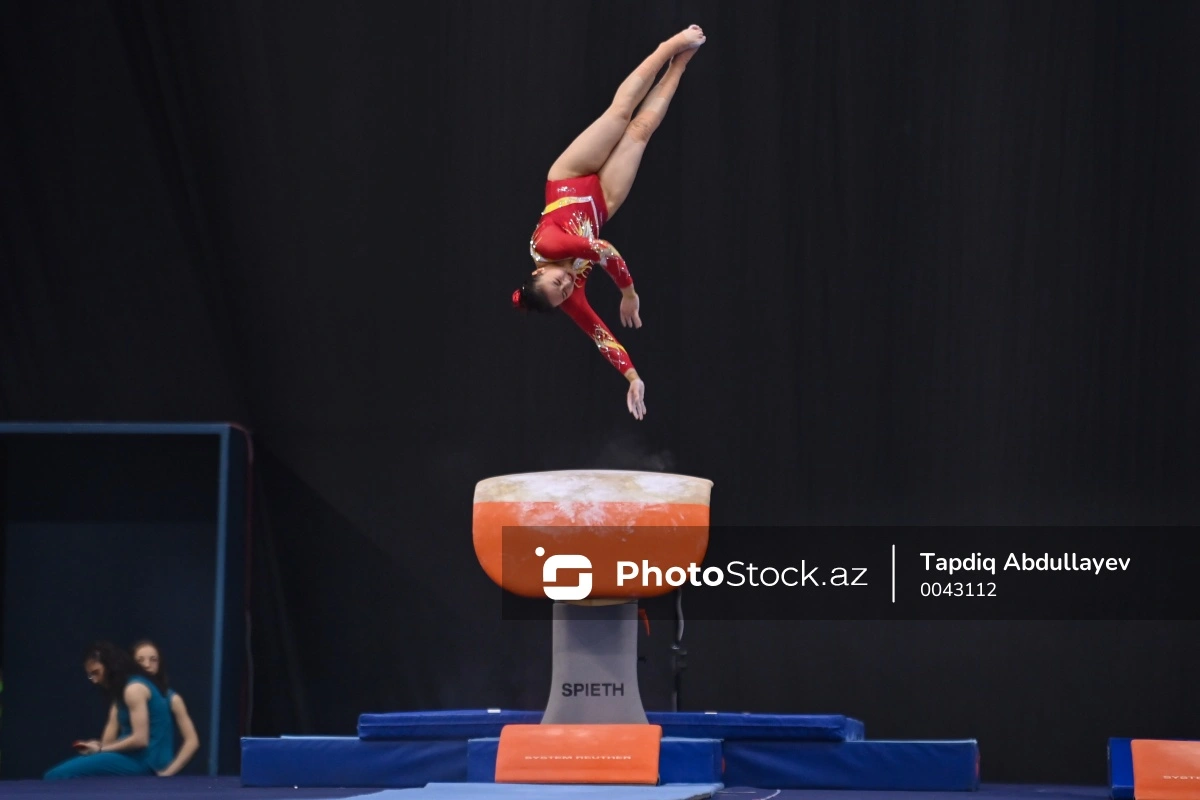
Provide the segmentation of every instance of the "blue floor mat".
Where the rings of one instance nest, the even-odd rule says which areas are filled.
[[[680,784],[657,786],[606,785],[562,785],[471,783],[432,783],[424,787],[382,791],[368,795],[373,800],[697,800],[711,797],[722,788],[721,784]]]
[[[722,780],[726,785],[769,787],[780,789],[821,789],[899,791],[973,791],[979,789],[979,748],[974,740],[948,741],[869,741],[849,742],[725,741],[723,748],[725,767]]]
[[[392,790],[315,788],[309,789],[286,787],[265,789],[242,787],[239,777],[227,776],[212,778],[188,775],[165,779],[155,777],[137,778],[100,778],[50,782],[39,780],[0,780],[0,796],[36,800],[351,800],[383,800]],[[712,800],[963,800],[961,793],[875,791],[870,793],[823,790],[795,790],[759,789],[731,784],[716,793]],[[1108,786],[984,785],[970,800],[1109,800]],[[428,800],[455,800],[447,795],[427,795]],[[412,800],[413,795],[399,795],[391,800]],[[624,798],[626,787],[614,787]],[[595,796],[585,800],[602,800]]]
[[[420,787],[430,782],[467,781],[468,745],[467,740],[363,741],[353,737],[293,737],[265,738],[247,737],[242,739],[241,782],[248,787],[375,787],[393,789],[400,787]]]

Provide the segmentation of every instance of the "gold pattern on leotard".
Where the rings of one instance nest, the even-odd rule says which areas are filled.
[[[542,217],[558,209],[567,205],[582,203],[590,203],[594,202],[592,197],[588,196],[583,197],[575,196],[569,196],[560,198],[547,205],[542,212]]]
[[[615,365],[623,372],[631,366],[626,349],[607,331],[603,327],[596,325],[593,331],[593,339],[598,349],[605,358]]]
[[[568,231],[577,236],[588,239],[590,243],[595,240],[591,219],[586,215],[581,212],[575,212],[571,217],[568,223],[564,226]]]
[[[592,262],[581,259],[577,259],[571,268],[574,275],[574,283],[577,289],[586,283],[588,276],[593,268]]]

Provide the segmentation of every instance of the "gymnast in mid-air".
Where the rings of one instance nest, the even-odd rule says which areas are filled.
[[[614,216],[629,194],[649,139],[661,124],[688,62],[706,39],[700,27],[694,24],[660,44],[619,86],[609,107],[566,148],[550,168],[545,189],[545,208],[530,241],[530,254],[536,267],[512,296],[513,306],[524,311],[549,312],[560,307],[592,339],[599,351],[628,381],[627,408],[638,421],[646,415],[645,387],[628,353],[588,303],[584,289],[594,264],[604,269],[621,291],[620,318],[623,327],[641,328],[639,299],[626,262],[611,243],[599,237],[602,226]],[[654,79],[665,64],[667,69],[656,85]]]

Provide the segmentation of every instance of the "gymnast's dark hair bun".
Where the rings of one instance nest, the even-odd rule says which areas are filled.
[[[525,281],[522,286],[513,292],[512,297],[513,306],[518,310],[544,313],[552,311],[553,307],[536,285],[536,276],[530,275]]]

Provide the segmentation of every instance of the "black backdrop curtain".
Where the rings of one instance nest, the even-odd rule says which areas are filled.
[[[1200,70],[1189,49],[1200,34],[1200,6],[1185,2],[505,2],[90,2],[6,3],[0,23],[0,412],[6,419],[235,420],[253,429],[257,446],[253,733],[352,733],[360,711],[545,704],[549,630],[535,623],[504,622],[470,545],[470,498],[475,481],[499,473],[592,466],[675,470],[714,479],[714,524],[1194,524],[1198,518],[1197,203]],[[986,780],[1103,781],[1107,735],[1195,736],[1200,700],[1187,668],[1200,653],[1193,623],[755,623],[690,625],[689,707],[848,714],[865,719],[870,737],[980,738]],[[624,409],[624,383],[565,318],[518,319],[507,300],[524,273],[547,166],[658,41],[694,21],[709,34],[650,148],[629,201],[605,231],[627,257],[642,299],[643,330],[619,333],[647,382],[648,419],[636,424]],[[599,281],[589,296],[615,325],[616,293]],[[646,703],[662,708],[668,687],[647,678]],[[655,630],[650,660],[665,658],[667,632]]]

